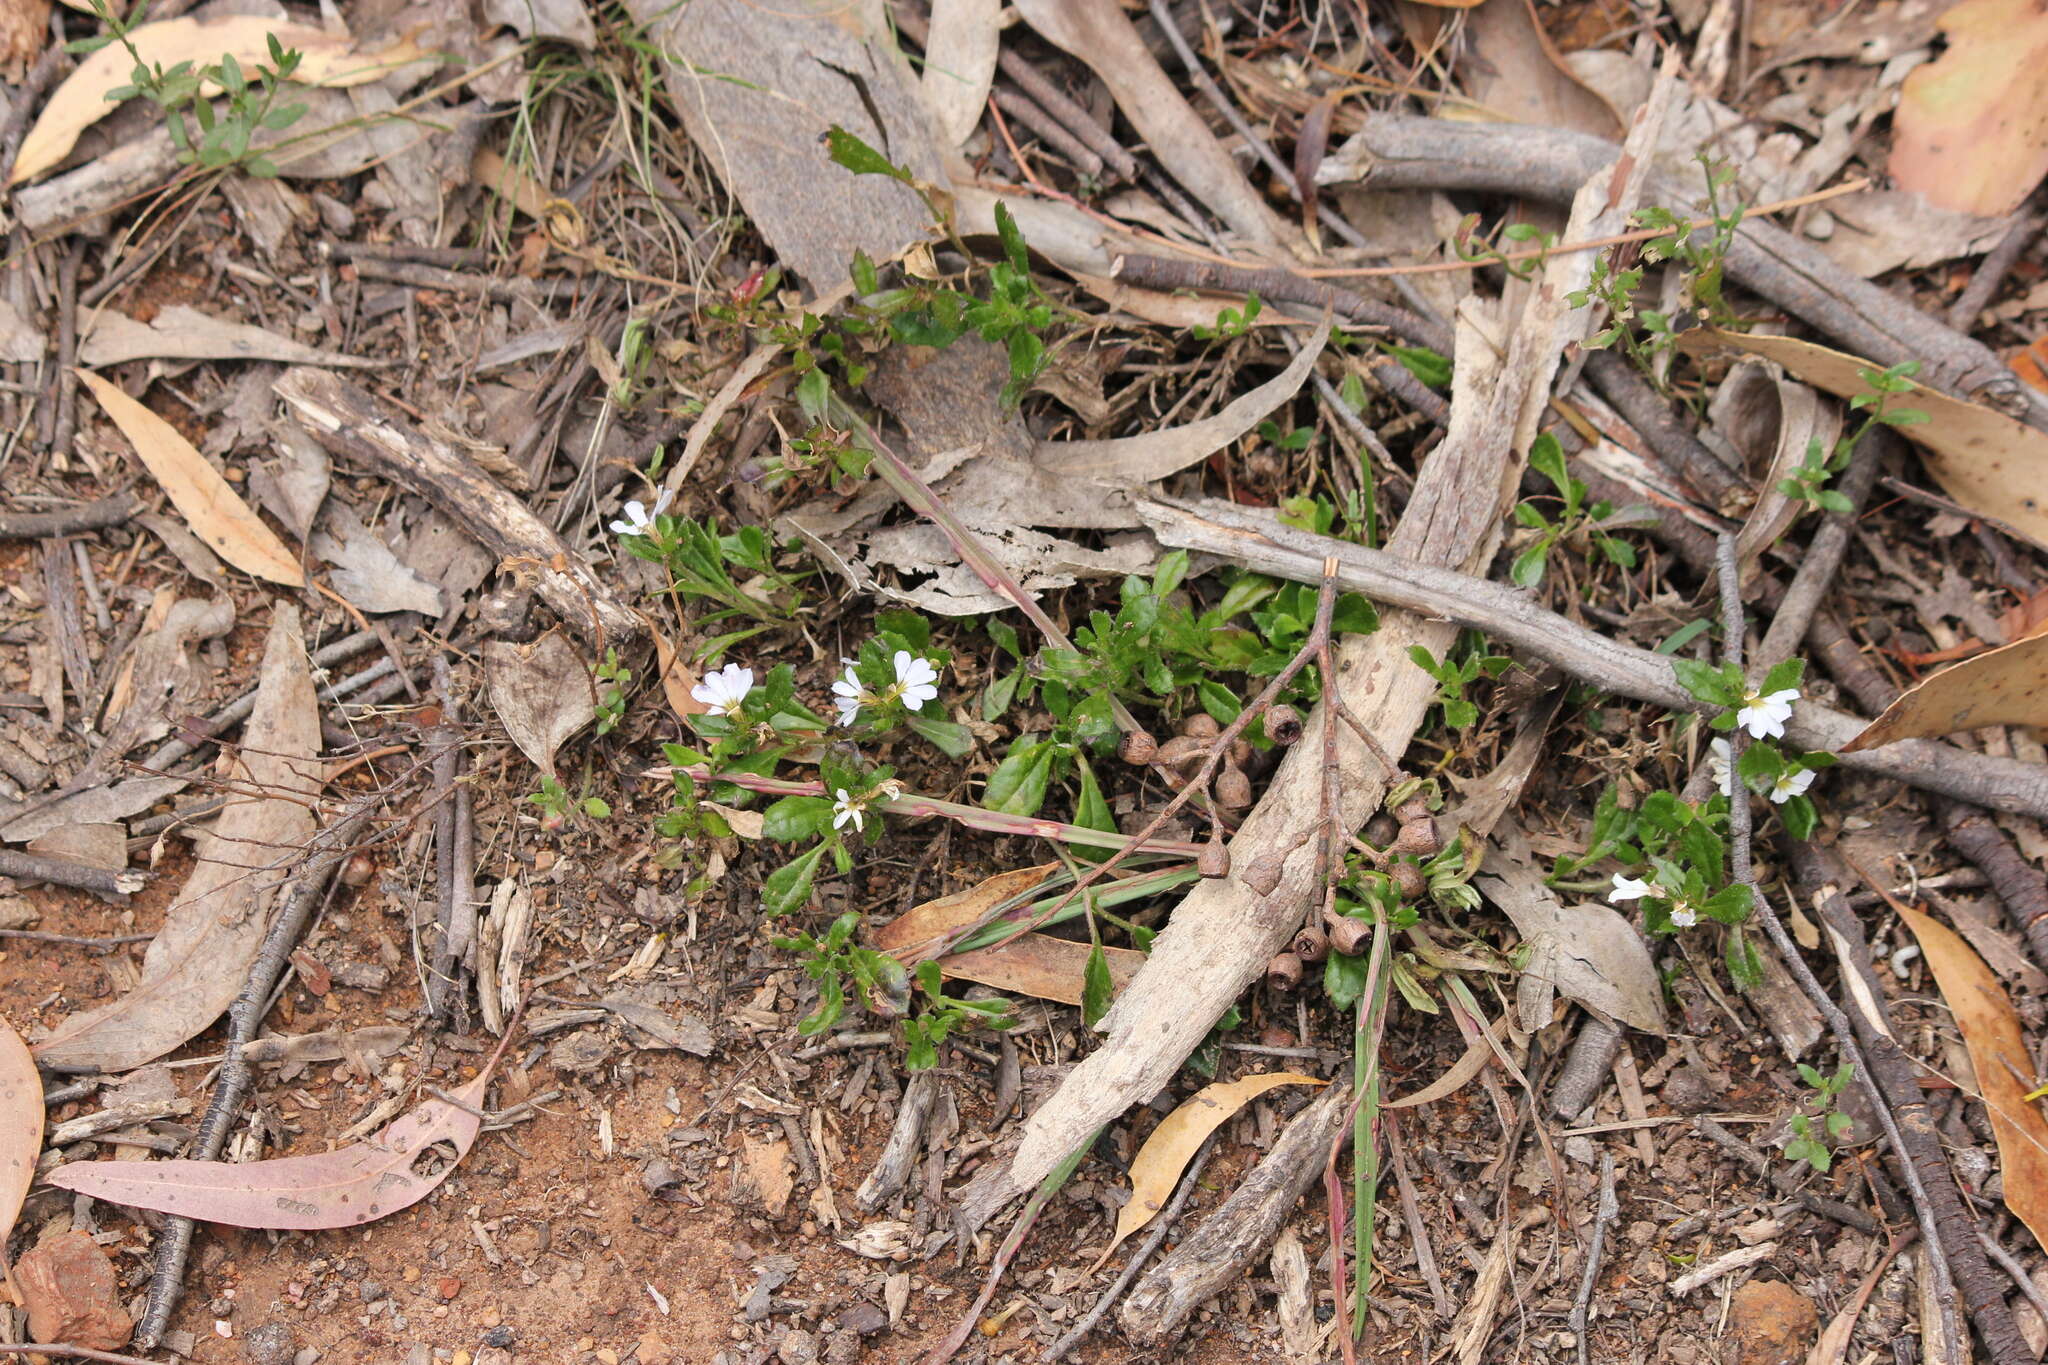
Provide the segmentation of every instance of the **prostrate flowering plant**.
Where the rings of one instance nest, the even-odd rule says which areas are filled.
[[[1767,797],[1792,837],[1809,838],[1818,822],[1818,813],[1807,794],[1820,770],[1836,762],[1828,753],[1788,751],[1780,744],[1799,698],[1805,661],[1793,657],[1773,667],[1760,686],[1751,687],[1731,664],[1716,667],[1692,660],[1673,660],[1679,681],[1700,701],[1722,709],[1708,721],[1715,729],[1741,732],[1750,737],[1739,762],[1730,767],[1734,745],[1725,737],[1712,740],[1707,761],[1717,790],[1732,800],[1737,776],[1749,792]]]
[[[838,726],[862,738],[884,735],[900,726],[907,727],[951,757],[962,757],[973,750],[973,737],[964,727],[944,719],[937,708],[939,672],[951,654],[931,646],[929,622],[916,612],[894,611],[877,615],[877,635],[863,644],[856,659],[841,659],[842,671],[831,685]]]

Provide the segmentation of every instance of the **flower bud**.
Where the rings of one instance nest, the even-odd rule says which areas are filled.
[[[1118,757],[1127,764],[1140,765],[1152,762],[1159,749],[1158,743],[1150,733],[1141,728],[1123,733],[1118,746]]]
[[[1292,952],[1280,952],[1269,961],[1266,971],[1267,981],[1277,989],[1291,990],[1299,986],[1304,974],[1303,961]]]

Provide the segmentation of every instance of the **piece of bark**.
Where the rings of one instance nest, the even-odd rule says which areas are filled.
[[[419,430],[393,405],[326,371],[302,367],[289,370],[276,383],[276,391],[318,440],[336,455],[346,456],[432,502],[508,565],[513,573],[531,577],[542,600],[601,655],[607,645],[618,645],[622,656],[637,652],[647,639],[644,621],[597,574],[522,502],[476,465],[467,453]]]
[[[73,507],[37,513],[0,513],[0,539],[30,539],[69,534],[123,524],[139,509],[140,504],[133,493],[124,490],[100,499]]]
[[[925,113],[887,34],[860,32],[867,9],[812,1],[764,7],[737,0],[697,0],[679,7],[668,0],[629,0],[628,9],[661,54],[668,90],[687,133],[740,203],[777,258],[819,294],[844,280],[856,250],[879,262],[891,259],[932,231],[932,212],[912,187],[882,175],[857,175],[830,160],[822,140],[835,122],[922,182],[943,184],[945,179]]]
[[[1850,350],[1882,366],[1910,360],[1921,362],[1920,381],[1957,396],[1973,399],[2048,430],[2048,395],[2032,393],[1991,349],[1955,331],[1892,292],[1841,269],[1815,247],[1766,221],[1750,218],[1739,227],[1726,261],[1730,278],[1813,325]],[[1427,189],[1493,192],[1557,201],[1569,197],[1590,174],[1615,162],[1619,151],[1611,142],[1567,131],[1506,124],[1478,124],[1396,115],[1374,115],[1362,131],[1324,162],[1318,177],[1324,184],[1354,180],[1375,189]],[[1647,190],[1646,201],[1688,212],[1695,207],[1696,191],[1657,179]]]
[[[855,1202],[864,1212],[874,1213],[908,1182],[917,1162],[927,1121],[939,1092],[939,1078],[936,1071],[928,1070],[914,1075],[907,1085],[882,1154],[855,1194]]]
[[[1132,1341],[1143,1348],[1155,1345],[1179,1329],[1200,1306],[1239,1279],[1257,1261],[1323,1171],[1332,1142],[1338,1139],[1350,1115],[1350,1088],[1333,1084],[1290,1120],[1264,1159],[1235,1187],[1215,1212],[1140,1279],[1118,1314],[1121,1325]]]

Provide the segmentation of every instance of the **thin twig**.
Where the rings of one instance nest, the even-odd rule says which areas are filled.
[[[1051,1346],[1041,1359],[1048,1365],[1058,1361],[1084,1339],[1118,1301],[1170,1233],[1193,1192],[1216,1146],[1216,1135],[1212,1133],[1197,1151],[1170,1202],[1154,1221],[1146,1238],[1133,1254],[1118,1277],[1100,1296],[1079,1322]]]
[[[288,889],[229,1012],[230,1028],[220,1074],[194,1141],[193,1157],[200,1160],[216,1160],[237,1118],[250,1081],[250,1070],[240,1052],[255,1036],[291,952],[305,930],[335,868],[351,853],[350,842],[386,797],[380,792],[359,797],[308,844],[303,861],[287,883]],[[161,1339],[178,1301],[195,1222],[190,1218],[172,1214],[157,1236],[146,1305],[134,1339],[144,1349],[154,1349]]]
[[[2048,215],[2029,212],[2015,221],[2004,238],[1985,256],[1969,282],[1951,306],[1946,317],[1949,326],[1966,334],[1974,331],[1979,316],[2048,219]]]
[[[63,257],[59,269],[57,353],[55,363],[55,397],[51,425],[47,428],[49,448],[62,456],[67,456],[75,432],[77,413],[77,375],[76,370],[78,339],[78,278],[87,244],[82,238]]]
[[[87,503],[40,513],[0,513],[0,539],[37,539],[105,528],[126,523],[142,505],[133,493],[124,490]]]
[[[65,1343],[0,1343],[0,1355],[23,1355],[36,1354],[55,1355],[114,1365],[158,1365],[158,1363],[139,1357]]]
[[[1847,512],[1830,512],[1813,536],[1757,650],[1756,671],[1764,672],[1796,651],[1824,597],[1830,589],[1852,537],[1858,517],[1896,438],[1881,427],[1862,442],[1852,456],[1852,464],[1836,489],[1851,503]]]
[[[1898,1158],[1898,1168],[1912,1197],[1913,1206],[1945,1310],[1953,1306],[1955,1285],[1947,1258],[1964,1250],[1943,1241],[1933,1193],[1918,1166],[1850,1021],[1816,979],[1768,899],[1757,886],[1752,863],[1752,813],[1746,791],[1738,786],[1738,798],[1730,802],[1729,819],[1732,881],[1749,888],[1753,913],[1806,995],[1827,1022],[1842,1052],[1850,1061]],[[1725,658],[1739,671],[1742,667],[1744,622],[1734,536],[1723,534],[1717,542],[1718,581],[1723,606]],[[2012,1350],[2020,1338],[2002,1298],[1995,1295],[1971,1301],[1972,1314],[1995,1361],[2002,1365],[2021,1360]],[[1738,772],[1749,735],[1740,726],[1731,731],[1730,770]],[[1942,1199],[1960,1205],[1953,1186],[1944,1186]]]
[[[151,875],[138,869],[108,869],[65,858],[0,847],[0,875],[26,881],[42,881],[108,896],[124,896],[141,890]]]
[[[1569,1318],[1569,1323],[1577,1339],[1577,1352],[1580,1365],[1587,1365],[1589,1357],[1587,1341],[1590,1305],[1604,1253],[1604,1244],[1608,1228],[1620,1215],[1616,1196],[1614,1159],[1611,1151],[1603,1151],[1601,1158],[1600,1186],[1594,1226],[1591,1233],[1579,1286]]]
[[[82,936],[24,929],[0,929],[0,938],[109,950],[119,946],[151,941],[155,934],[136,934],[112,936]]]

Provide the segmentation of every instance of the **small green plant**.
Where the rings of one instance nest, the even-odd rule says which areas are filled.
[[[598,693],[596,705],[596,733],[601,736],[610,733],[623,718],[627,707],[627,692],[633,676],[632,672],[621,664],[616,647],[607,646],[605,657],[596,670]]]
[[[1596,549],[1609,563],[1632,569],[1637,561],[1633,546],[1602,529],[1614,512],[1611,505],[1603,501],[1585,504],[1586,486],[1569,474],[1561,445],[1552,434],[1541,433],[1530,446],[1529,465],[1547,478],[1556,489],[1561,505],[1559,519],[1554,522],[1529,499],[1518,503],[1514,509],[1515,519],[1534,534],[1534,539],[1516,555],[1511,566],[1511,579],[1520,586],[1531,589],[1542,583],[1551,549],[1561,542],[1583,541]]]
[[[1922,410],[1889,407],[1891,399],[1915,390],[1913,379],[1920,369],[1918,361],[1905,361],[1882,370],[1858,369],[1868,391],[1850,399],[1850,409],[1864,413],[1862,421],[1848,434],[1838,439],[1831,449],[1824,449],[1817,437],[1810,440],[1802,465],[1777,485],[1780,492],[1824,512],[1848,514],[1854,509],[1848,498],[1828,485],[1832,478],[1846,468],[1857,446],[1877,426],[1901,427],[1929,421],[1929,414]]]
[[[820,998],[816,1010],[796,1026],[800,1036],[811,1037],[830,1029],[842,1015],[850,987],[857,1003],[886,1015],[900,1014],[909,997],[909,975],[900,962],[886,953],[860,945],[853,937],[862,917],[859,911],[848,911],[835,918],[821,938],[805,930],[771,939],[776,948],[801,955],[804,973],[817,983]]]
[[[1005,1001],[968,1001],[944,995],[941,990],[941,969],[935,960],[918,964],[915,975],[925,1008],[922,1014],[905,1019],[906,1067],[913,1072],[928,1070],[937,1063],[937,1047],[952,1033],[964,1027],[975,1026],[999,1030],[1010,1028],[1016,1021],[1009,1017]]]
[[[1512,664],[1510,658],[1485,654],[1482,648],[1469,648],[1440,661],[1427,648],[1418,645],[1410,647],[1409,658],[1439,683],[1437,700],[1442,709],[1443,722],[1451,730],[1463,730],[1477,721],[1479,715],[1477,705],[1465,697],[1465,688],[1480,678],[1497,678]]]
[[[1641,260],[1648,264],[1672,263],[1682,271],[1687,319],[1725,325],[1735,320],[1723,296],[1725,258],[1745,213],[1741,205],[1723,208],[1720,197],[1735,176],[1732,168],[1702,153],[1697,158],[1705,175],[1708,211],[1704,225],[1660,205],[1638,210],[1630,218],[1636,227],[1660,234],[1642,244]],[[1566,295],[1574,309],[1597,303],[1608,311],[1608,325],[1584,343],[1593,350],[1619,346],[1643,372],[1655,377],[1657,359],[1672,348],[1682,327],[1670,313],[1636,307],[1635,295],[1643,280],[1643,265],[1616,271],[1604,254],[1593,262],[1588,287]]]
[[[539,790],[524,797],[525,801],[538,808],[541,828],[550,833],[560,830],[567,822],[572,810],[597,819],[608,818],[611,813],[610,805],[599,797],[589,796],[579,800],[572,798],[559,781],[551,776],[542,775]]]
[[[1307,427],[1283,429],[1275,422],[1267,420],[1259,423],[1256,430],[1259,437],[1279,449],[1298,452],[1308,448],[1314,437],[1314,427]]]
[[[104,0],[89,0],[92,10],[109,29],[107,34],[69,43],[66,50],[82,56],[118,42],[135,62],[128,83],[108,91],[105,99],[116,104],[140,97],[159,107],[180,163],[206,170],[239,169],[253,176],[271,178],[279,174],[275,163],[251,146],[258,130],[284,131],[308,112],[305,103],[277,104],[281,85],[292,77],[303,60],[301,51],[284,48],[274,34],[266,35],[269,63],[246,71],[232,54],[224,53],[220,61],[200,68],[185,60],[168,68],[145,60],[130,35],[144,22],[145,4],[139,4],[125,17],[117,14]],[[216,89],[226,96],[225,105],[217,112],[208,93]]]
[[[1516,278],[1531,279],[1543,269],[1549,249],[1557,244],[1556,235],[1527,223],[1508,224],[1500,229],[1497,242],[1477,233],[1481,216],[1470,213],[1461,223],[1451,242],[1460,259],[1475,265],[1496,265]],[[1500,243],[1512,243],[1516,251],[1510,251]],[[1533,250],[1533,255],[1521,254]]]
[[[664,589],[685,598],[708,600],[715,608],[700,619],[700,626],[746,617],[757,623],[717,636],[698,649],[699,659],[715,660],[735,643],[792,619],[801,603],[796,577],[781,571],[774,562],[776,543],[761,527],[743,526],[727,534],[712,520],[700,522],[666,513],[670,496],[666,489],[650,511],[635,500],[626,504],[624,517],[610,523],[627,553],[662,566],[670,580]]]
[[[1782,1148],[1789,1160],[1807,1162],[1816,1172],[1828,1173],[1834,1160],[1833,1145],[1847,1137],[1853,1126],[1852,1117],[1836,1108],[1836,1101],[1854,1076],[1854,1064],[1845,1062],[1830,1076],[1803,1062],[1796,1066],[1800,1077],[1813,1093],[1800,1112],[1790,1118],[1793,1135]]]
[[[1256,292],[1249,292],[1242,309],[1226,307],[1219,311],[1214,327],[1196,324],[1190,329],[1197,340],[1210,341],[1242,337],[1249,332],[1262,311],[1262,304]]]

